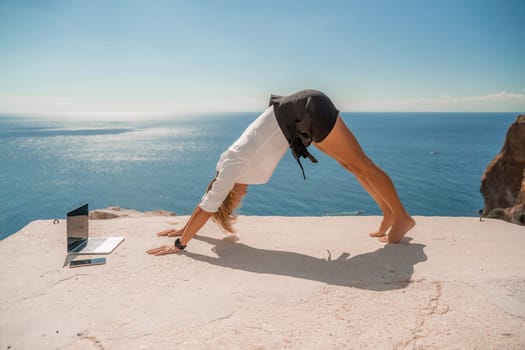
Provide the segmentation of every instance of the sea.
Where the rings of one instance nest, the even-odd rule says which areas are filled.
[[[205,115],[164,118],[146,117],[129,121],[87,116],[72,118],[0,115],[0,240],[14,233],[35,219],[63,219],[68,210],[87,202],[92,209],[114,206],[145,211],[160,209],[174,212],[180,215],[189,215],[200,200],[209,182],[215,176],[215,164],[222,153],[260,113],[221,113]],[[519,113],[341,113],[343,118],[358,140],[367,155],[390,176],[405,207],[413,215],[436,216],[476,216],[484,204],[479,190],[481,177],[486,167],[501,149],[507,130]],[[292,155],[287,152],[268,184],[251,186],[240,210],[240,215],[296,216],[380,215],[381,211],[350,173],[314,147],[310,147],[312,154],[320,161],[316,164],[303,159],[306,181]]]

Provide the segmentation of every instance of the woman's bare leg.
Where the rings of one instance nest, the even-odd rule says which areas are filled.
[[[391,229],[386,237],[381,237],[380,240],[384,242],[395,243],[400,241],[403,237],[416,223],[408,214],[401,203],[394,186],[390,178],[366,156],[358,142],[354,136],[344,123],[342,119],[338,116],[335,126],[327,137],[321,142],[315,144],[320,150],[336,160],[345,168],[354,174],[365,189],[376,201],[384,213],[384,217],[383,222],[378,233],[391,223]],[[391,213],[393,219],[388,218]]]
[[[394,219],[393,213],[392,212],[385,201],[379,196],[371,186],[366,179],[360,176],[356,176],[357,179],[363,187],[370,195],[376,202],[382,211],[383,213],[383,218],[378,230],[374,232],[368,233],[372,237],[381,237],[385,235],[387,230],[392,226]]]
[[[364,177],[356,175],[356,177],[359,182],[363,187],[376,202],[382,211],[383,213],[383,219],[378,230],[374,232],[368,233],[372,237],[380,237],[384,236],[387,230],[389,229],[393,222],[393,214],[390,209],[386,203],[375,191]],[[323,152],[331,156],[327,150],[323,149],[321,144],[317,143],[314,145]],[[347,167],[343,163],[339,163],[348,170],[351,171],[351,169]]]

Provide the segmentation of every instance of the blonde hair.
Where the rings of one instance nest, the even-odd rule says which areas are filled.
[[[234,212],[236,208],[239,208],[244,194],[243,192],[236,191],[234,187],[229,193],[219,208],[218,211],[213,214],[212,219],[215,222],[226,232],[233,234],[237,231],[233,228],[233,224],[237,221],[237,216]],[[210,183],[207,188],[208,193],[216,180],[216,176]]]

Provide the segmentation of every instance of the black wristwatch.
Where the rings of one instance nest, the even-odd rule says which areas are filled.
[[[178,249],[183,250],[186,248],[186,245],[182,245],[181,240],[180,242],[180,238],[177,238],[174,244]]]

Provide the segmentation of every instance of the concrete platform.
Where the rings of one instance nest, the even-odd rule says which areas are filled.
[[[367,236],[379,223],[379,217],[241,217],[238,224],[239,240],[226,239],[217,226],[209,223],[183,253],[160,257],[147,256],[145,250],[164,244],[172,244],[174,238],[156,237],[155,232],[183,225],[187,217],[138,215],[90,222],[92,236],[123,235],[127,238],[107,259],[107,265],[70,269],[66,257],[65,223],[53,224],[52,220],[34,221],[17,233],[0,242],[0,349],[346,349],[525,349],[525,228],[500,221],[474,218],[416,217],[417,225],[400,244],[385,245]]]

